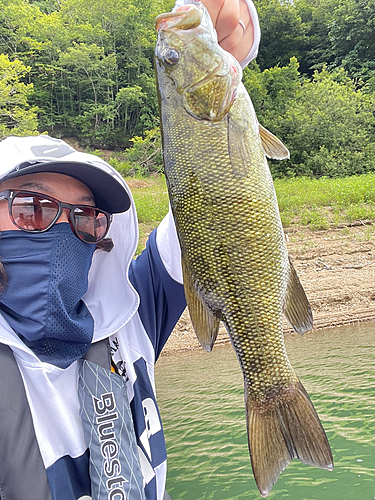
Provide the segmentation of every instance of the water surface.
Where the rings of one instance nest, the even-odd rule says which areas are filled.
[[[156,366],[156,379],[158,399],[166,437],[168,456],[168,470],[167,489],[173,500],[244,500],[261,499],[252,476],[247,445],[242,376],[232,346],[215,346],[211,354],[200,350],[161,357]],[[308,392],[321,419],[332,448],[335,467],[332,472],[305,465],[295,459],[284,471],[268,497],[274,500],[375,500],[375,324],[368,323],[360,325],[314,332],[301,337],[297,334],[287,336],[286,343],[289,357],[297,373]]]

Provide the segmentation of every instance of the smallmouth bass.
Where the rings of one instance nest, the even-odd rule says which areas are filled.
[[[282,327],[283,313],[298,333],[302,334],[312,329],[312,313],[300,281],[288,256],[274,188],[266,157],[281,159],[288,157],[288,151],[279,140],[259,124],[250,99],[241,81],[242,71],[236,60],[218,45],[216,33],[207,11],[200,2],[193,0],[192,4],[174,12],[159,15],[156,21],[158,36],[155,57],[163,146],[163,158],[170,200],[181,248],[185,294],[192,322],[199,341],[210,352],[216,339],[221,320],[225,325],[243,372],[249,450],[255,480],[262,496],[267,496],[282,471],[294,457],[308,464],[331,470],[333,466],[332,454],[324,431],[310,399],[290,364],[285,348]]]

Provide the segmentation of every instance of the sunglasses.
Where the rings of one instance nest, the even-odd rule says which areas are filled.
[[[79,205],[74,205],[62,202],[52,197],[39,193],[28,191],[5,190],[0,193],[0,201],[7,198],[10,218],[15,226],[24,231],[32,233],[40,233],[48,231],[57,221],[62,213],[63,209],[69,210],[69,222],[73,232],[79,239],[85,242],[94,244],[104,239],[108,232],[112,219],[112,214],[91,206]]]

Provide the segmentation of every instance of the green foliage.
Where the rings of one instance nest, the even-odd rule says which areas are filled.
[[[302,79],[299,74],[297,61],[293,57],[289,65],[283,68],[275,67],[261,73],[255,70],[247,70],[244,82],[252,98],[254,92],[254,104],[260,122],[278,136],[290,150],[291,156],[290,160],[281,162],[271,162],[271,171],[275,177],[302,175],[318,177],[322,176],[339,177],[375,171],[375,139],[374,135],[375,123],[375,96],[357,88],[352,80],[348,77],[343,69],[330,72],[324,67],[320,72],[316,71],[312,80]]]
[[[144,192],[133,191],[135,204],[136,204],[138,219],[141,223],[157,221],[160,222],[165,215],[168,211],[168,197],[166,189],[162,190],[164,191],[154,190],[148,193]]]
[[[321,70],[324,65],[333,66],[334,56],[330,31],[333,22],[332,14],[341,0],[297,0],[294,5],[300,17],[302,23],[301,28],[304,34],[303,47],[300,51],[299,61],[301,65],[301,72],[311,76],[314,69]]]
[[[130,138],[156,126],[157,122],[157,103],[153,70],[153,49],[156,38],[154,19],[160,9],[153,0],[105,0],[66,0],[62,2],[51,0],[42,0],[30,3],[26,0],[0,0],[0,50],[12,57],[22,57],[23,62],[31,67],[30,78],[34,85],[33,103],[39,107],[40,126],[54,135],[74,135],[84,144],[96,147],[126,147]]]
[[[304,80],[301,76],[298,70],[299,64],[296,58],[292,57],[287,66],[281,67],[277,66],[267,69],[262,72],[256,64],[252,63],[251,69],[245,67],[243,82],[250,95],[258,116],[259,121],[264,124],[284,115],[291,103],[297,98],[297,94]]]
[[[375,22],[375,0],[345,0],[345,2],[338,2],[336,7],[333,11],[329,35],[335,58],[335,66],[340,66],[347,70],[352,77],[360,77],[366,80],[370,77],[375,75],[375,36],[374,32]]]
[[[338,179],[327,178],[315,179],[305,178],[275,179],[275,187],[279,205],[281,218],[284,226],[289,226],[295,223],[307,226],[314,230],[324,229],[331,226],[356,220],[375,219],[375,173]],[[131,188],[137,209],[140,232],[140,242],[137,253],[141,252],[149,234],[160,222],[168,210],[168,195],[164,176],[151,176],[141,181],[134,181],[134,177],[126,179]],[[374,229],[372,225],[368,228],[364,228],[363,238],[367,240],[374,237]]]
[[[9,94],[9,80],[3,80],[1,90],[2,108],[1,134],[16,133],[23,134],[36,132],[36,111],[40,128],[56,136],[74,135],[82,144],[95,148],[107,148],[123,151],[111,157],[112,164],[125,175],[148,175],[161,169],[160,143],[157,103],[153,66],[153,54],[156,37],[153,21],[158,13],[172,9],[174,0],[18,0],[0,0],[0,52],[9,58],[2,61],[19,74],[14,81],[18,101]],[[262,39],[258,59],[244,72],[244,82],[252,98],[260,122],[279,136],[291,151],[291,160],[282,162],[270,162],[274,177],[303,175],[336,177],[362,173],[375,170],[374,106],[375,86],[375,0],[255,0],[262,29]]]
[[[31,135],[37,133],[37,123],[36,108],[30,107],[28,103],[28,98],[33,89],[33,84],[26,84],[21,81],[30,69],[17,59],[11,62],[8,56],[0,54],[0,139],[10,135]]]
[[[287,179],[275,179],[275,187],[282,221],[284,226],[289,226],[293,223],[307,225],[312,229],[325,229],[331,225],[358,220],[375,219],[375,174],[371,173],[363,175],[340,178],[331,178],[323,177],[319,179],[314,179],[303,177]]]
[[[375,0],[296,0],[292,2],[285,0],[256,0],[262,31],[262,41],[259,53],[258,62],[262,70],[279,64],[284,66],[293,55],[301,62],[301,72],[310,74],[315,69],[321,69],[325,63],[329,68],[343,67],[351,77],[361,78],[365,81],[374,75],[375,69],[375,40],[374,36],[375,12]]]
[[[309,226],[311,230],[328,229],[329,225],[329,221],[324,211],[314,207],[313,209],[308,209],[301,211],[298,222],[303,225]]]
[[[168,211],[168,197],[165,177],[162,174],[157,176],[151,176],[139,182],[134,182],[134,178],[126,179],[131,189],[136,207],[137,211],[139,227],[139,242],[136,254],[140,254],[144,247],[147,239],[152,230],[156,228]]]
[[[299,60],[304,48],[304,31],[301,18],[293,2],[276,0],[255,0],[255,5],[257,9],[262,30],[262,40],[257,61],[262,69],[269,68],[278,64],[283,65],[288,63],[291,57],[297,57]]]
[[[302,208],[311,209],[330,206],[335,209],[346,210],[354,206],[375,205],[375,174],[371,173],[362,175],[343,178],[331,178],[323,177],[319,179],[314,179],[303,177],[285,179],[276,179],[274,182],[278,200],[279,208],[282,213],[288,211],[293,214],[299,213]]]
[[[161,140],[160,129],[156,128],[145,132],[143,137],[139,137],[137,136],[131,139],[133,146],[125,151],[125,157],[129,163],[133,165],[136,174],[143,176],[149,175],[153,173],[158,173],[162,172]]]
[[[125,177],[129,176],[134,177],[148,177],[153,174],[161,173],[163,169],[161,151],[161,139],[159,127],[151,130],[146,130],[143,136],[136,136],[129,140],[133,144],[123,152],[113,153],[110,158],[104,158],[119,172]],[[100,151],[95,151],[95,154],[102,156]]]
[[[125,160],[124,160],[123,156],[125,156],[121,153],[119,153],[114,155],[108,160],[107,160],[109,164],[119,172],[123,177],[135,175],[135,169],[133,165]]]

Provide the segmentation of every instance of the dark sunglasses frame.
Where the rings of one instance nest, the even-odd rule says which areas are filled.
[[[42,233],[48,231],[57,221],[65,208],[69,211],[69,223],[73,232],[77,238],[86,243],[95,244],[103,240],[106,236],[109,230],[113,217],[111,213],[89,205],[83,205],[68,204],[46,194],[31,191],[19,190],[8,190],[0,191],[0,201],[6,199],[8,202],[8,209],[10,218],[13,224],[22,231],[32,233]],[[57,213],[52,222],[44,229],[26,229],[15,222],[12,212],[13,200],[20,194],[25,194],[25,195],[42,197],[57,204],[58,208]],[[74,212],[75,208],[87,208],[92,209],[105,215],[107,222],[107,227],[105,233],[98,240],[92,241],[88,241],[81,237],[75,225]]]

